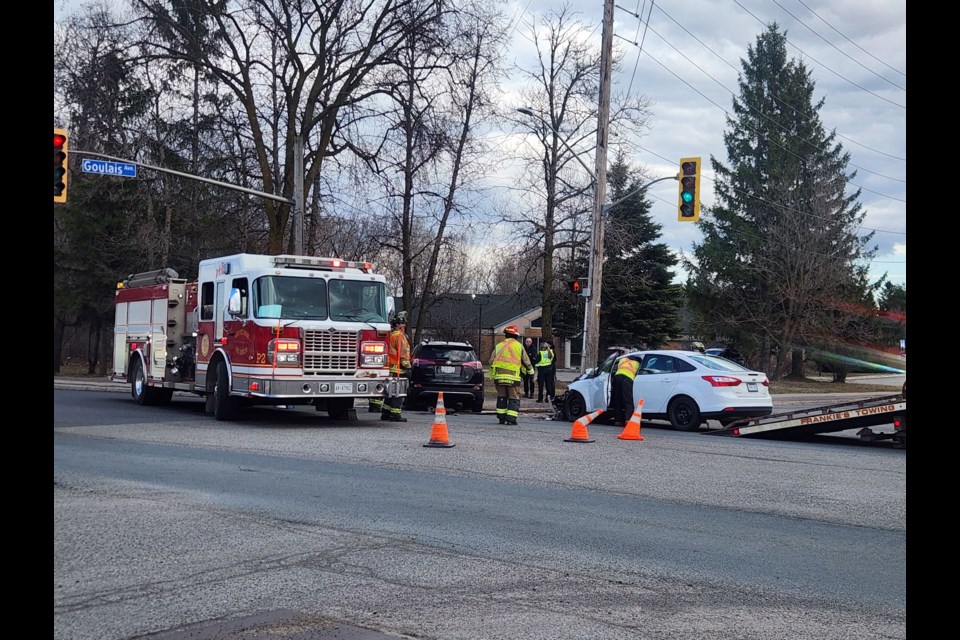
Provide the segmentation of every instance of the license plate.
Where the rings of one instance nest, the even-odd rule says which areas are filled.
[[[440,366],[439,369],[440,369],[440,373],[447,374],[452,374],[456,373],[456,367],[454,366]]]
[[[747,383],[747,390],[750,392],[756,392],[758,388],[756,383]]]
[[[334,393],[352,393],[353,389],[352,383],[335,383],[334,388]]]

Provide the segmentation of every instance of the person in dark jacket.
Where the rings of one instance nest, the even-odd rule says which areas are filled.
[[[523,392],[525,398],[533,398],[536,384],[534,374],[529,374],[521,370],[521,375],[523,379]],[[524,341],[524,349],[527,353],[531,363],[535,366],[539,356],[538,350],[529,336]]]

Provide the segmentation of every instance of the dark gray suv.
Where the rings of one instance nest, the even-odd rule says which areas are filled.
[[[409,410],[436,406],[438,394],[443,391],[445,408],[455,410],[471,410],[477,414],[483,410],[484,396],[484,373],[482,365],[470,343],[449,341],[432,340],[422,342],[413,349],[411,356],[410,382],[405,405]]]

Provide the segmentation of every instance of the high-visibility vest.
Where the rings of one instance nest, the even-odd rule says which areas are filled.
[[[639,369],[640,363],[630,358],[622,358],[619,362],[615,375],[623,375],[632,380],[634,379]]]
[[[388,362],[391,373],[398,374],[404,369],[410,367],[410,346],[405,333],[396,328],[391,333],[389,337],[389,341]]]
[[[552,365],[553,361],[553,352],[549,349],[544,349],[539,352],[540,358],[536,366],[539,367],[548,367]]]
[[[521,380],[520,373],[522,361],[523,346],[516,340],[512,338],[508,338],[497,344],[494,350],[491,366],[492,377],[496,380],[500,380],[518,382]]]

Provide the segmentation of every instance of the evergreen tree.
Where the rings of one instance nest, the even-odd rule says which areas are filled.
[[[846,191],[856,172],[847,173],[849,155],[835,139],[837,134],[825,131],[818,114],[825,101],[813,102],[814,84],[804,63],[786,59],[786,35],[773,23],[749,49],[739,82],[740,97],[735,99],[724,137],[729,167],[711,156],[711,165],[716,174],[715,205],[704,212],[699,223],[703,236],[686,265],[691,275],[687,288],[696,331],[706,339],[722,338],[732,342],[757,366],[777,380],[787,369],[786,355],[794,348],[832,343],[858,324],[858,317],[868,312],[859,304],[874,287],[863,278],[862,263],[876,251],[865,249],[873,234],[861,237],[856,234],[865,215],[858,201],[860,190]],[[777,357],[772,364],[765,355],[772,353]]]
[[[887,281],[879,292],[878,303],[881,328],[881,339],[884,347],[893,347],[898,351],[901,338],[906,340],[906,285],[895,285]]]

